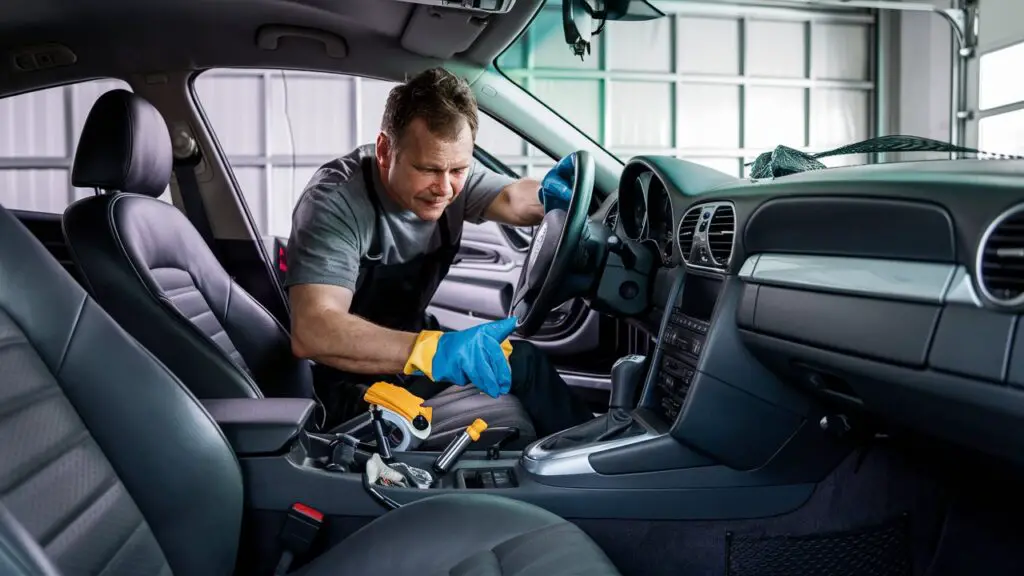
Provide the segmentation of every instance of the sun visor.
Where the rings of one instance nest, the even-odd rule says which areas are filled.
[[[414,10],[401,38],[402,48],[424,56],[448,60],[455,55],[468,49],[484,30],[488,23],[487,16],[478,12],[445,9],[432,6],[420,5]]]

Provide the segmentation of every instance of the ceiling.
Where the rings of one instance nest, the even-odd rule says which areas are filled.
[[[4,0],[0,5],[0,49],[6,54],[0,69],[0,94],[9,94],[88,78],[118,77],[221,67],[287,68],[332,71],[397,80],[426,67],[454,58],[470,64],[486,65],[505,49],[529,22],[544,0],[517,0],[511,12],[482,19],[466,12],[387,0]],[[306,38],[284,37],[272,52],[257,46],[257,30],[266,25],[301,27],[342,39],[346,54],[341,58],[329,56],[322,43]],[[30,71],[18,70],[13,56],[20,51],[39,55],[53,49],[52,42],[68,48],[75,63]]]

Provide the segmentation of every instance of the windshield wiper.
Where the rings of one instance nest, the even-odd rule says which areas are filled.
[[[905,152],[941,152],[975,154],[979,157],[998,159],[1024,159],[1022,156],[989,153],[923,137],[900,135],[890,135],[877,137],[823,152],[811,154],[781,145],[771,151],[760,154],[751,164],[750,178],[755,179],[778,177],[813,170],[818,170],[828,168],[818,159],[833,156],[870,153]]]

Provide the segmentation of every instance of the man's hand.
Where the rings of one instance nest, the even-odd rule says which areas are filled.
[[[573,155],[567,155],[560,160],[543,178],[539,192],[540,200],[543,204],[545,213],[558,209],[568,211],[570,206],[573,182],[575,171]]]
[[[348,312],[354,294],[347,288],[323,284],[304,284],[291,287],[289,293],[292,321],[292,350],[297,357],[309,359],[345,371],[367,374],[401,373],[412,351],[417,334],[383,328]]]
[[[472,384],[494,398],[508,393],[511,386],[511,373],[508,358],[512,350],[511,344],[507,339],[516,327],[516,317],[511,317],[504,320],[483,324],[463,331],[446,333],[434,331],[424,331],[418,337],[404,370],[405,374],[423,374],[435,381],[450,382],[459,385]]]

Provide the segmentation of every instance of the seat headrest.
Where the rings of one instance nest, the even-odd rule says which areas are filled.
[[[170,182],[173,158],[170,134],[165,120],[156,108],[145,99],[126,90],[116,89],[101,95],[91,108],[84,125],[73,162],[72,183],[76,187],[136,193],[159,198]]]

